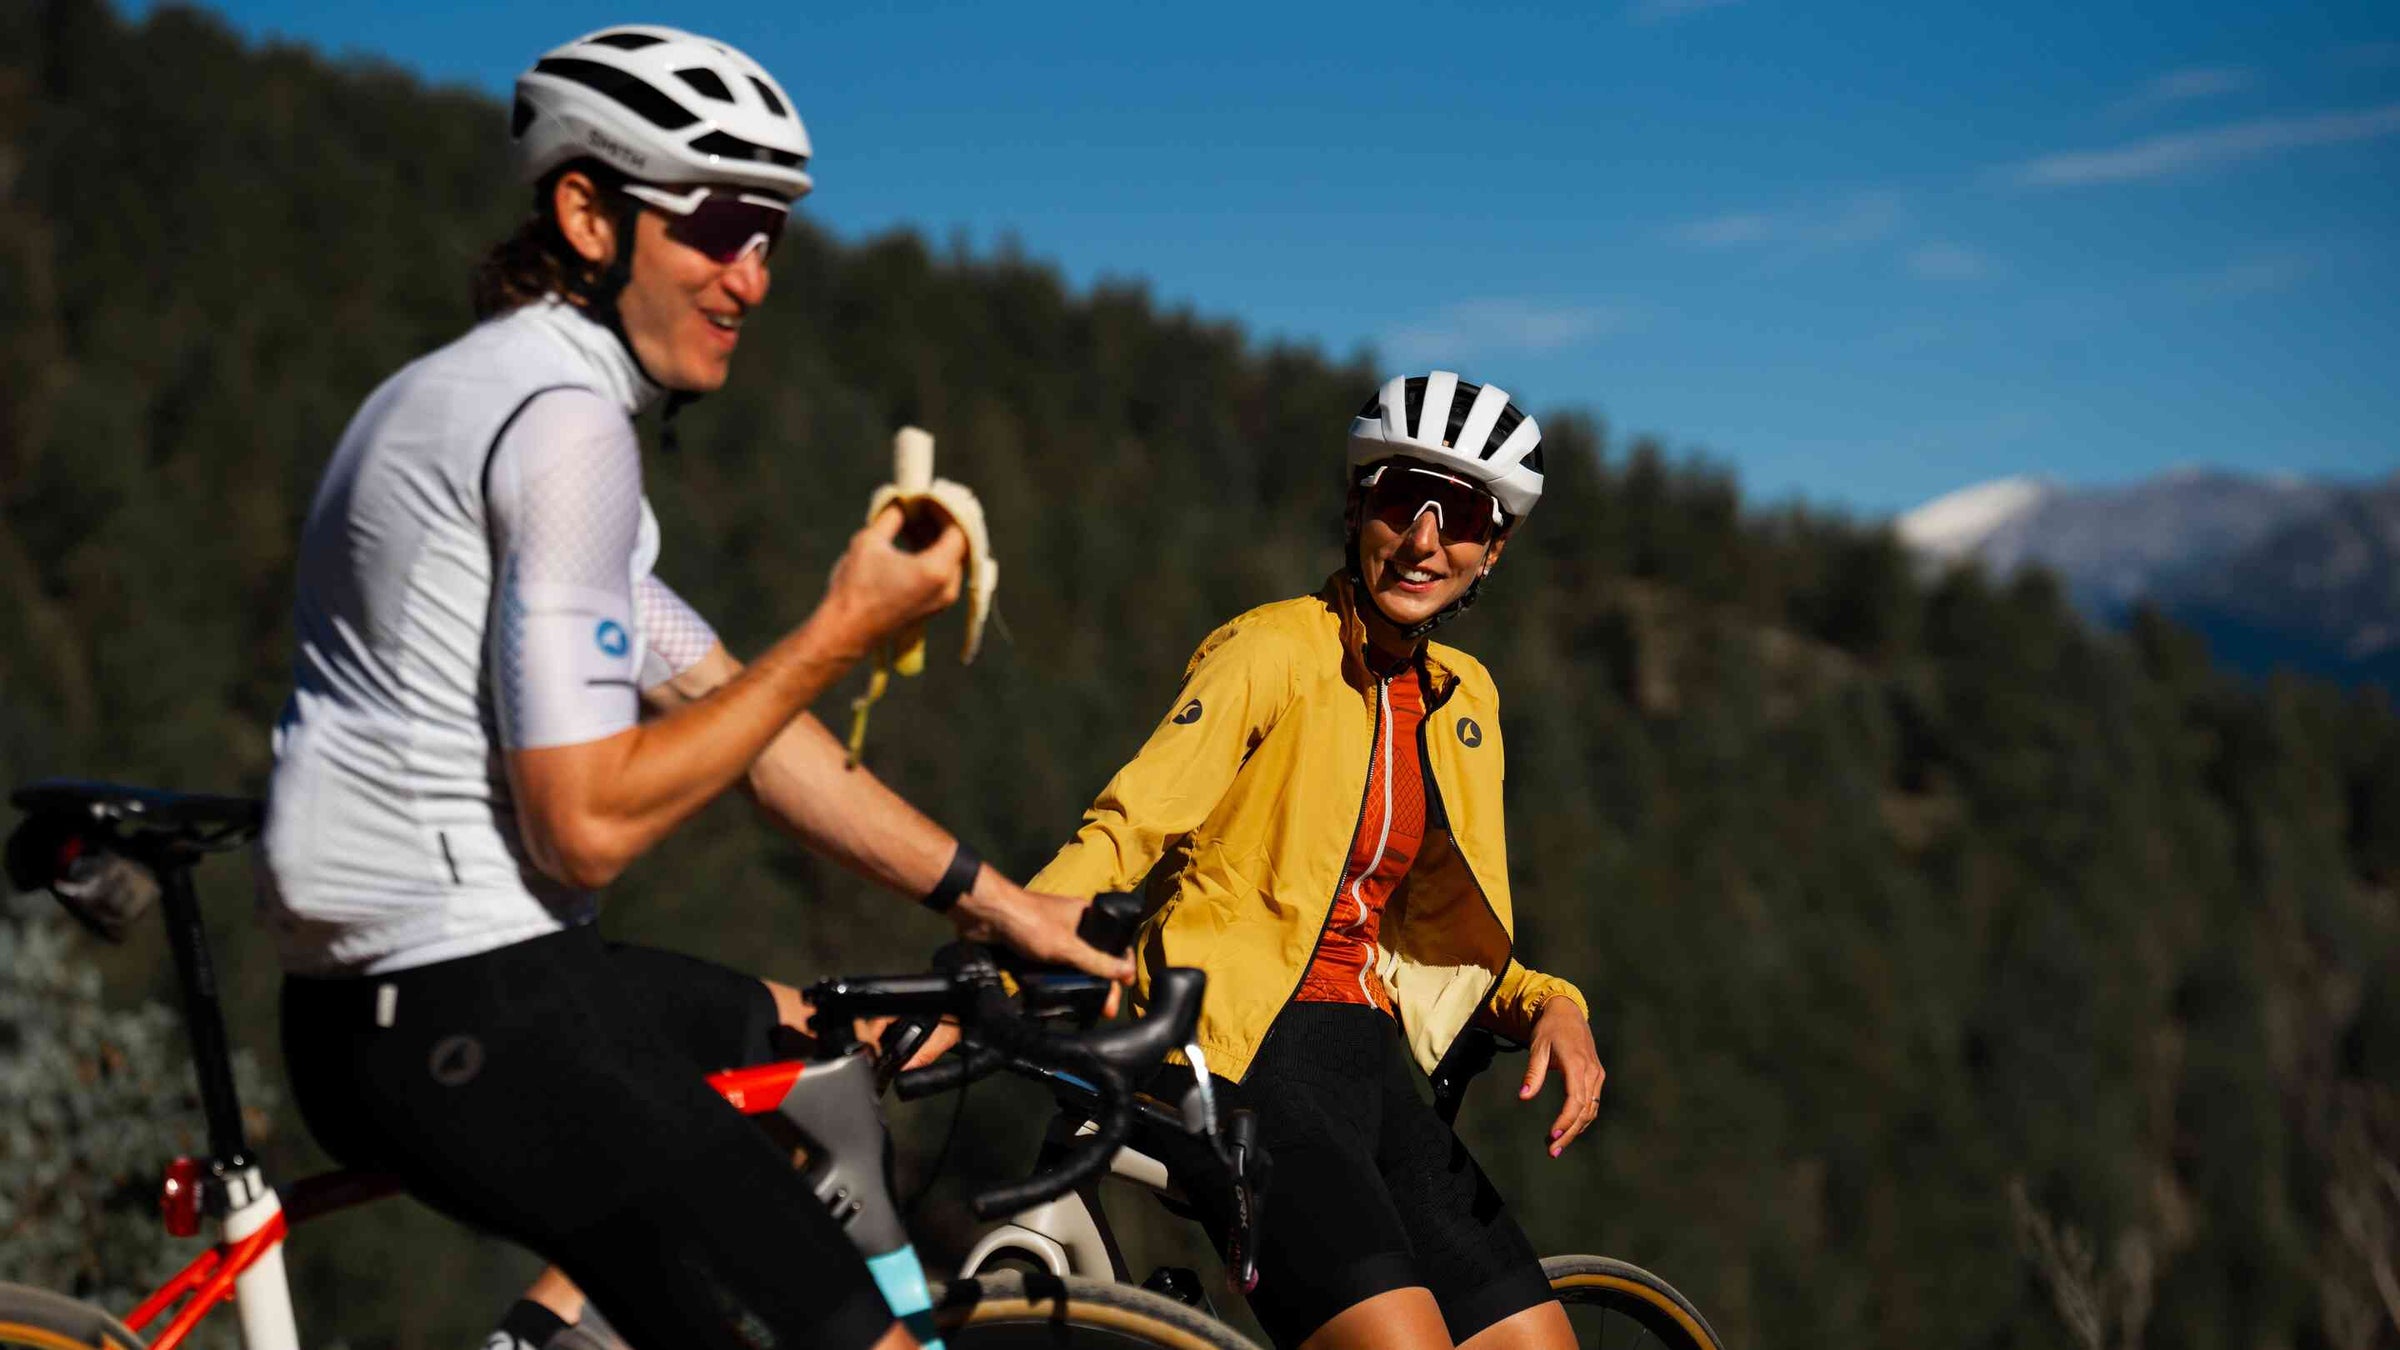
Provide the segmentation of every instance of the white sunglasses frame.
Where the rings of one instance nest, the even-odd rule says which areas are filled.
[[[648,205],[677,216],[689,217],[713,193],[726,192],[745,203],[773,208],[790,214],[791,202],[771,195],[717,188],[704,184],[680,194],[648,184],[628,182],[622,187],[627,195]],[[755,233],[725,266],[737,266],[755,252],[763,258],[774,242],[765,232]]]
[[[1360,481],[1361,491],[1371,491],[1389,469],[1397,469],[1402,472],[1419,473],[1459,485],[1485,497],[1491,506],[1492,522],[1496,533],[1505,523],[1505,516],[1496,496],[1481,484],[1419,464],[1379,464]],[[1438,532],[1446,532],[1446,520],[1441,502],[1428,497],[1409,517],[1411,525],[1429,509],[1435,516]]]

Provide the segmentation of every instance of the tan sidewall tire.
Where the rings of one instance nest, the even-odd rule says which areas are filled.
[[[1564,1302],[1598,1304],[1629,1310],[1636,1306],[1682,1332],[1693,1350],[1722,1350],[1722,1344],[1697,1307],[1664,1280],[1639,1267],[1612,1258],[1581,1255],[1545,1257],[1541,1262],[1552,1291]]]
[[[0,1346],[24,1347],[28,1350],[140,1350],[144,1341],[102,1309],[50,1291],[0,1282]]]
[[[992,1273],[953,1283],[936,1290],[935,1311],[937,1322],[946,1339],[956,1334],[960,1350],[973,1350],[972,1328],[980,1326],[1049,1324],[1089,1328],[1133,1336],[1166,1350],[1259,1350],[1255,1343],[1193,1308],[1133,1286],[1071,1277],[1063,1279],[1011,1271]]]

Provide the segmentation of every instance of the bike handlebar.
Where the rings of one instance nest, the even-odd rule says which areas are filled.
[[[947,1015],[959,1019],[963,1043],[958,1054],[925,1068],[897,1072],[917,1026],[905,1026],[892,1036],[882,1074],[906,1100],[955,1089],[1013,1063],[1068,1074],[1086,1083],[1098,1099],[1094,1131],[1053,1168],[1020,1182],[990,1188],[971,1199],[976,1215],[986,1219],[1054,1199],[1103,1171],[1130,1134],[1134,1105],[1129,1082],[1158,1065],[1167,1051],[1190,1040],[1205,992],[1206,976],[1198,970],[1172,968],[1156,973],[1147,1015],[1130,1024],[1101,1030],[1063,1033],[1045,1029],[1033,1014],[1041,1009],[1063,1009],[1084,1018],[1096,1017],[1107,983],[1075,972],[1015,963],[1018,987],[1013,997],[1001,978],[1005,957],[972,944],[954,944],[937,957],[940,972],[920,975],[839,978],[819,982],[806,992],[818,1018],[837,1026],[865,1016],[897,1016],[921,1025]],[[1141,903],[1132,896],[1096,899],[1079,930],[1093,945],[1122,952],[1130,941]]]

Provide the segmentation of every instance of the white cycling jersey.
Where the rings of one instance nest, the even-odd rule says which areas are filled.
[[[371,395],[344,434],[315,496],[300,543],[294,692],[279,719],[263,855],[262,908],[277,932],[285,969],[307,974],[378,973],[479,953],[591,919],[597,898],[545,876],[524,854],[501,751],[595,741],[634,725],[641,691],[687,669],[716,643],[710,625],[653,575],[659,526],[642,494],[639,446],[630,418],[659,395],[614,334],[555,299],[497,317],[400,371]]]

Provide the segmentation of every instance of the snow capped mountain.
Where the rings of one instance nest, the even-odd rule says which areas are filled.
[[[1945,560],[1972,553],[1995,536],[2035,513],[2057,490],[2035,478],[2010,477],[1960,489],[1906,513],[1895,524],[1903,542],[1920,553]]]
[[[2400,690],[2400,474],[2374,484],[2344,484],[2286,477],[2257,478],[2210,470],[2184,470],[2123,487],[2072,488],[2025,478],[2006,478],[1962,489],[1908,512],[1894,523],[1901,540],[1928,559],[1944,563],[1973,558],[2000,576],[2033,564],[2058,573],[2081,608],[2104,622],[2118,622],[2138,602],[2151,602],[2209,637],[2220,658],[2254,672],[2285,665],[2349,681],[2377,680]]]

